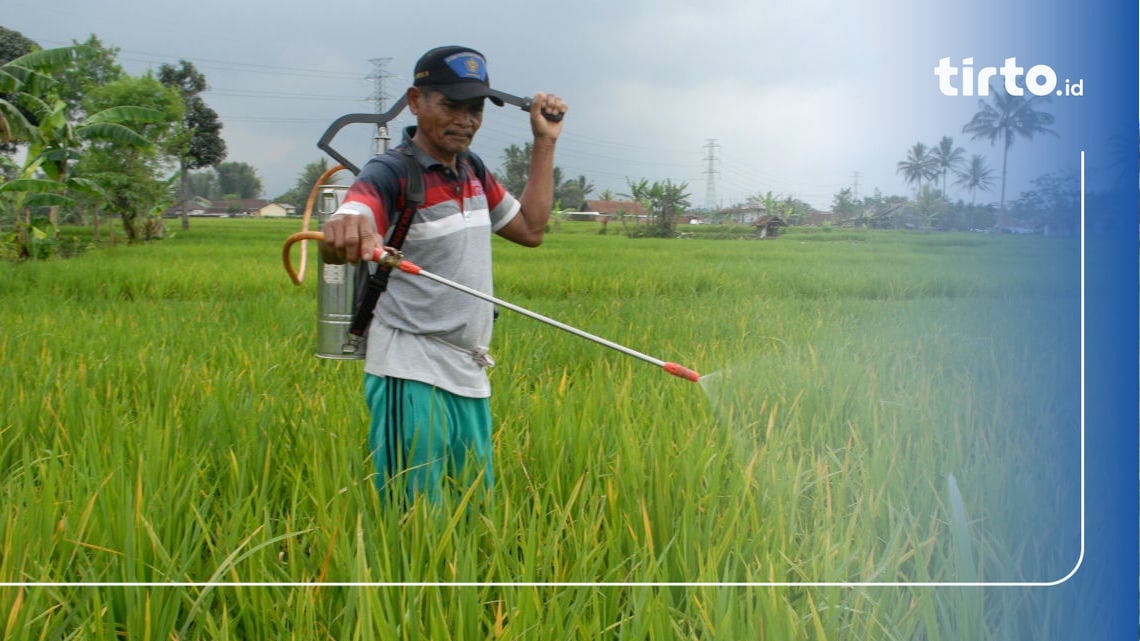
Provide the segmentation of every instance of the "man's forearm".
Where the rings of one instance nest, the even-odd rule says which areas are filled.
[[[541,233],[549,222],[554,198],[553,170],[554,166],[555,140],[536,139],[533,145],[528,172],[528,179],[520,198],[521,209],[520,214],[524,217],[527,226],[532,232]]]

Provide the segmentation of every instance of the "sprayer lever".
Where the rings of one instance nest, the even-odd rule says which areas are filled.
[[[399,268],[400,264],[404,261],[404,257],[401,251],[393,248],[382,248],[378,247],[373,249],[373,253],[370,260],[380,265],[392,268]]]

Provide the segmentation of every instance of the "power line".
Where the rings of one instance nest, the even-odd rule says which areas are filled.
[[[255,116],[223,116],[224,122],[240,122],[263,123],[329,123],[328,117],[277,117]]]
[[[119,59],[136,62],[152,63],[157,59],[177,60],[186,59],[201,67],[241,72],[278,75],[314,76],[324,78],[359,79],[359,75],[348,72],[286,67],[203,58],[180,56],[128,50],[120,50],[121,53],[133,54],[148,57],[140,59],[121,55]]]
[[[268,91],[246,90],[209,89],[202,93],[213,95],[233,97],[266,98],[296,100],[314,100],[353,101],[362,100],[361,98],[352,96],[338,96],[326,94],[309,94],[291,93]]]

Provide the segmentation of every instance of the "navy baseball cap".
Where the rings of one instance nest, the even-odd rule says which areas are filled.
[[[425,53],[416,63],[413,85],[419,87],[431,87],[441,92],[450,99],[460,101],[483,97],[490,98],[492,102],[499,106],[503,106],[503,101],[492,94],[484,55],[470,48],[459,46],[444,46],[435,48]]]

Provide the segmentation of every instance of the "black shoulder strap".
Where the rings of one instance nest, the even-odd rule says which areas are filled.
[[[425,191],[423,170],[415,157],[413,149],[410,145],[400,149],[400,155],[406,167],[406,186],[404,196],[404,207],[391,234],[386,242],[387,246],[401,249],[417,209],[424,203]],[[381,294],[385,291],[392,267],[380,266],[367,279],[366,286],[357,288],[357,296],[353,318],[348,332],[357,337],[364,337],[373,317],[374,309]]]
[[[397,249],[401,248],[413,218],[417,209],[423,204],[425,196],[424,175],[422,168],[416,159],[412,148],[410,145],[401,149],[401,157],[405,162],[407,184],[404,196],[405,204],[398,221],[388,242],[389,246]]]
[[[486,183],[487,170],[485,165],[480,157],[473,153],[468,153],[467,156],[475,170],[476,175],[481,183]]]

